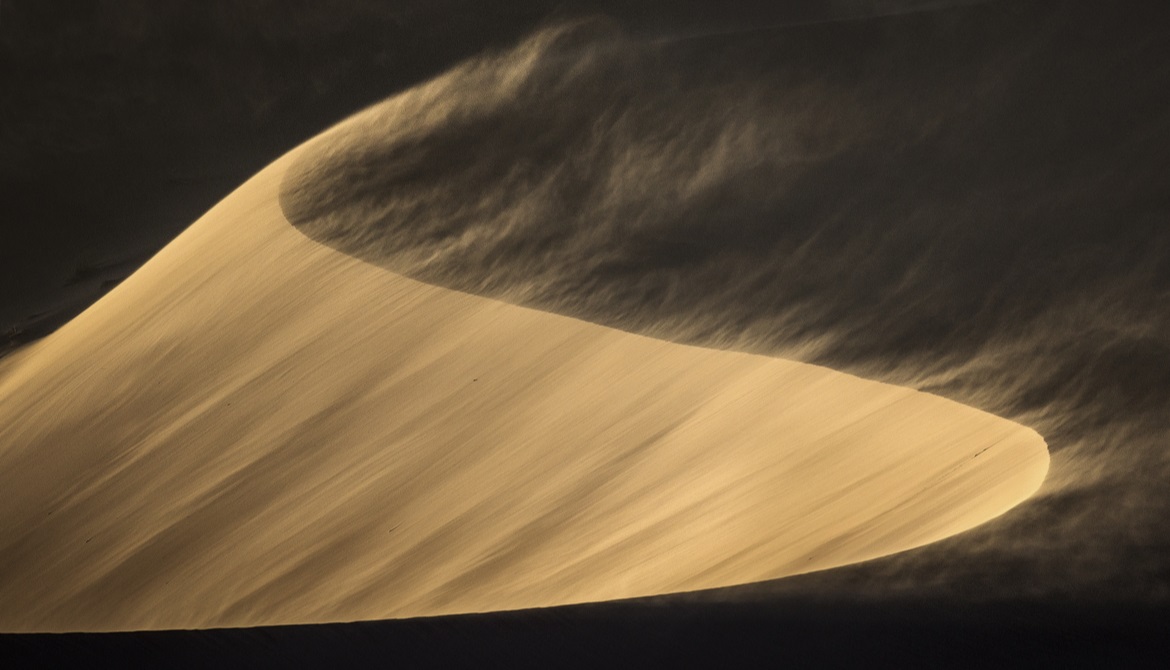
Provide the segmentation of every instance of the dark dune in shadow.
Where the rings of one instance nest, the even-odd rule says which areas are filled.
[[[370,110],[335,131],[325,149],[306,153],[285,179],[281,207],[306,236],[412,278],[669,339],[788,356],[938,393],[1032,426],[1048,439],[1054,454],[1052,475],[1039,496],[998,522],[911,555],[824,574],[816,589],[893,593],[941,592],[976,599],[1010,594],[1109,602],[1167,602],[1170,583],[1163,547],[1170,502],[1165,409],[1170,398],[1170,153],[1170,54],[1160,32],[1164,11],[1149,6],[1124,12],[1046,2],[1025,2],[645,44],[598,20],[545,31],[511,51],[480,59]]]

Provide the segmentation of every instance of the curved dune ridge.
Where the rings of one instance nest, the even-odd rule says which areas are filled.
[[[303,147],[276,162],[225,199],[127,281],[66,327],[7,362],[0,383],[0,629],[7,631],[118,630],[334,621],[534,607],[723,586],[816,570],[900,551],[962,531],[1004,512],[1037,490],[1049,465],[1044,441],[1029,428],[938,397],[792,361],[671,343],[413,281],[310,241],[290,226],[277,200],[281,180]]]

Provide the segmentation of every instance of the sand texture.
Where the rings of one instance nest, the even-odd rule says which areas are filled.
[[[119,287],[60,331],[4,361],[0,389],[0,631],[118,630],[336,621],[534,607],[698,589],[808,572],[904,550],[962,531],[1004,512],[1037,490],[1049,465],[1044,441],[1030,429],[946,399],[801,363],[672,343],[414,281],[320,245],[291,227],[277,202],[281,178],[299,149],[273,164],[228,197]]]

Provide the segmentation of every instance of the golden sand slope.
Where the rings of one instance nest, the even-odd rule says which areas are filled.
[[[0,377],[0,631],[105,630],[331,621],[531,607],[727,585],[820,569],[906,549],[961,531],[1005,511],[1037,489],[1049,465],[1045,444],[1032,430],[944,399],[799,363],[673,344],[414,282],[307,241],[284,220],[275,196],[288,156],[243,185],[110,295],[54,335],[8,361]]]

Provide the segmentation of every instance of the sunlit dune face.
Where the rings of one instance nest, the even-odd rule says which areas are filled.
[[[95,630],[332,621],[544,606],[721,586],[825,568],[917,546],[978,524],[1026,498],[1039,485],[1049,462],[1043,441],[1031,430],[943,399],[798,363],[665,342],[418,283],[311,243],[282,216],[275,193],[294,152],[239,189],[106,299],[21,358],[1,381],[0,486],[3,543],[0,547],[0,619],[4,630]]]

